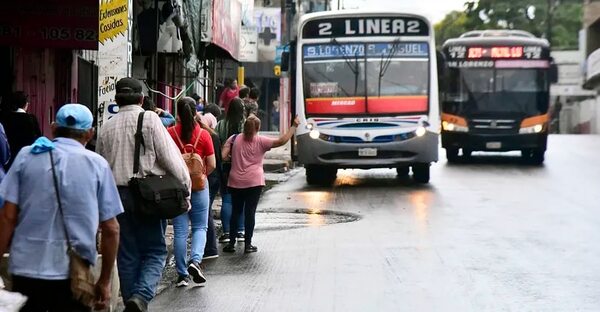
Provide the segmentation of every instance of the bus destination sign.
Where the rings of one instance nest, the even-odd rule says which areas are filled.
[[[308,21],[304,26],[302,32],[303,39],[314,38],[356,37],[375,36],[429,36],[429,25],[422,19],[417,17],[393,16],[383,16],[379,17],[375,16],[373,17],[355,17],[320,19]]]
[[[463,46],[450,46],[448,49],[448,54],[451,59],[467,59],[471,60],[492,59],[524,59],[535,60],[542,59],[542,47],[538,46],[469,46],[471,47]]]

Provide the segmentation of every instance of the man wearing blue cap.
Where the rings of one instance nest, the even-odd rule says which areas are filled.
[[[73,299],[70,287],[66,231],[71,244],[79,256],[91,264],[95,264],[97,256],[96,243],[96,232],[101,228],[102,271],[96,286],[96,308],[104,308],[110,299],[110,278],[117,253],[119,238],[119,225],[115,217],[123,212],[115,181],[108,163],[99,155],[85,149],[85,144],[95,135],[92,126],[93,116],[87,107],[79,104],[68,104],[61,107],[52,128],[55,140],[51,141],[44,137],[39,138],[33,145],[23,148],[17,156],[10,170],[0,185],[0,196],[6,200],[0,215],[0,255],[7,251],[10,243],[9,271],[13,280],[13,290],[28,296],[28,301],[21,311],[90,311],[89,307],[84,306]],[[58,197],[54,186],[53,165],[56,172],[57,187],[62,209],[58,204]]]

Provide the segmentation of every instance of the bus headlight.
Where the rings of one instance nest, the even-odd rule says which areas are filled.
[[[425,127],[421,126],[420,126],[416,128],[415,134],[419,137],[421,137],[425,135],[427,131]]]
[[[533,126],[520,128],[519,133],[522,134],[533,134],[542,132],[544,128],[544,125],[542,124],[538,124]]]
[[[453,132],[469,132],[468,127],[464,126],[460,126],[453,123],[447,122],[448,121],[443,121],[442,123],[442,127],[444,131]]]
[[[309,132],[309,136],[313,139],[318,139],[320,135],[320,132],[316,129],[314,129]]]
[[[312,130],[314,127],[315,126],[311,123],[307,123],[306,127],[308,130]]]

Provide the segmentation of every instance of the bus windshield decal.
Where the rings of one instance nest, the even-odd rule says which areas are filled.
[[[364,57],[366,53],[366,57],[379,57],[390,54],[392,51],[391,57],[416,57],[425,58],[429,56],[428,44],[424,42],[414,43],[385,43],[359,44],[355,43],[304,45],[303,50],[304,60],[334,59],[346,57]]]

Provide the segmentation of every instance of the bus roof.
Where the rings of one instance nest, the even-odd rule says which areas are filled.
[[[422,19],[427,23],[429,28],[432,29],[430,19],[426,15],[417,13],[411,13],[404,11],[378,11],[376,10],[354,9],[352,10],[324,11],[320,12],[304,14],[300,19],[298,25],[302,28],[305,23],[311,20],[319,19],[323,18],[342,17],[352,17],[389,16],[395,16],[416,17]]]
[[[443,48],[450,45],[468,45],[491,44],[503,44],[534,45],[548,48],[550,46],[547,40],[542,38],[538,38],[529,32],[518,30],[506,30],[503,29],[499,30],[478,30],[466,32],[458,38],[449,39],[443,44]]]

